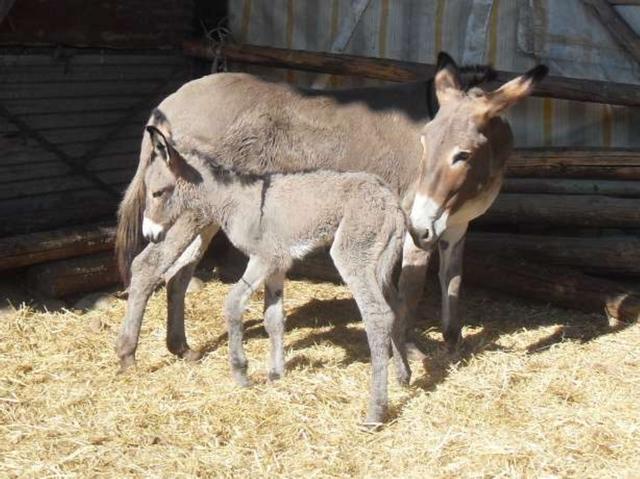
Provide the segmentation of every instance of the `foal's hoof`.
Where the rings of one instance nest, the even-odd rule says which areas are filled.
[[[247,378],[246,371],[232,371],[232,375],[235,382],[237,386],[244,388],[248,388],[252,385],[251,381]]]
[[[199,351],[195,351],[189,348],[183,352],[179,355],[182,359],[186,361],[193,362],[199,361],[203,357],[203,353]]]
[[[121,374],[132,367],[135,366],[135,357],[132,355],[128,355],[130,356],[125,356],[120,358],[120,367],[117,374]]]
[[[268,380],[271,382],[276,381],[282,378],[282,374],[280,372],[274,371],[270,371],[268,374]]]

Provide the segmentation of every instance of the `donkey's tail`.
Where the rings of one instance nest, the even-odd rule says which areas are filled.
[[[118,267],[124,285],[128,287],[132,261],[143,248],[142,224],[146,192],[144,182],[144,173],[150,158],[152,147],[147,135],[143,135],[139,164],[135,175],[127,189],[118,210],[118,221],[115,244],[115,249]]]

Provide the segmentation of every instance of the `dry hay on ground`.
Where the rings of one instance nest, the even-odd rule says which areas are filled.
[[[602,323],[602,318],[518,303],[478,291],[466,293],[462,311],[472,326],[465,328],[466,350],[458,362],[451,362],[440,350],[436,322],[425,324],[431,354],[425,364],[414,362],[412,387],[406,391],[391,383],[392,421],[378,433],[365,433],[357,427],[366,407],[369,374],[368,353],[362,326],[347,289],[338,285],[289,282],[285,295],[289,317],[287,339],[288,376],[275,384],[266,383],[265,364],[269,344],[260,321],[262,298],[255,298],[246,316],[247,348],[254,387],[242,390],[233,386],[226,362],[227,349],[220,309],[228,285],[213,282],[187,298],[188,330],[192,345],[209,351],[199,364],[173,359],[164,346],[165,293],[154,295],[143,326],[137,368],[118,376],[112,345],[125,308],[122,300],[104,312],[44,314],[22,309],[3,321],[0,336],[0,477],[13,477],[419,477],[631,477],[640,474],[640,349],[640,325],[612,330]],[[435,301],[424,306],[429,318],[437,317]]]

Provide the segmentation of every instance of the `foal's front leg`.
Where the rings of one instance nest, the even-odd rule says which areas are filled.
[[[462,341],[461,331],[462,327],[458,314],[458,305],[462,276],[462,269],[464,241],[468,224],[462,224],[447,229],[438,242],[440,260],[439,275],[442,298],[442,330],[445,342],[450,352],[454,352],[460,345]]]
[[[269,271],[268,265],[253,255],[240,281],[233,286],[225,301],[224,311],[228,329],[229,345],[229,359],[232,375],[237,384],[244,387],[250,385],[247,375],[247,361],[243,346],[243,328],[242,317],[248,302],[255,291],[263,282]]]
[[[194,361],[200,359],[203,354],[192,350],[189,346],[186,338],[184,322],[184,308],[186,291],[196,267],[206,250],[213,237],[219,229],[218,225],[213,224],[206,227],[186,249],[171,268],[164,274],[167,284],[167,306],[168,310],[167,323],[167,334],[166,343],[170,352],[184,359]]]
[[[284,342],[285,316],[283,304],[283,293],[285,273],[278,272],[268,277],[265,283],[264,304],[264,318],[265,328],[270,338],[271,346],[269,372],[268,376],[270,380],[276,380],[281,378],[284,374]]]
[[[194,239],[203,226],[195,214],[185,212],[169,230],[164,240],[160,243],[147,245],[143,251],[135,258],[131,266],[131,277],[126,312],[122,328],[116,343],[116,352],[120,360],[121,369],[125,369],[134,364],[140,329],[146,305],[151,294],[158,285],[162,282],[163,276]]]

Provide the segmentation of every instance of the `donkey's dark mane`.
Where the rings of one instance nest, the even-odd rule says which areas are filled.
[[[199,159],[205,163],[209,169],[217,179],[223,182],[230,182],[236,180],[245,184],[250,184],[261,181],[269,181],[274,176],[280,176],[301,175],[321,170],[310,168],[288,173],[276,172],[271,172],[257,173],[242,171],[238,169],[220,164],[215,158],[192,148],[185,156]]]

